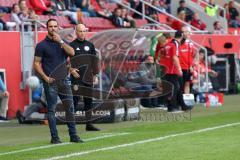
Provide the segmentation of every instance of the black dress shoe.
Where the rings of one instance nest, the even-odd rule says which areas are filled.
[[[18,119],[19,124],[23,124],[25,120],[25,118],[22,114],[20,110],[18,110],[16,114],[16,118]]]
[[[79,143],[84,143],[84,141],[80,139],[80,137],[76,135],[70,137],[70,142]]]
[[[87,124],[86,127],[86,131],[100,131],[100,129],[96,127],[91,124]]]
[[[50,142],[50,143],[54,144],[58,144],[63,143],[61,141],[57,136],[56,138],[52,138]]]
[[[183,107],[182,105],[182,110],[185,111],[189,111],[193,109],[193,106],[184,105]]]
[[[4,117],[0,116],[0,120],[7,121],[8,121],[8,119]]]

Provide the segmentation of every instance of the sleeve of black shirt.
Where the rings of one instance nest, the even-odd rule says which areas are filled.
[[[37,44],[36,48],[35,49],[35,56],[39,57],[43,57],[44,53],[43,49],[45,49],[40,45],[42,44]]]

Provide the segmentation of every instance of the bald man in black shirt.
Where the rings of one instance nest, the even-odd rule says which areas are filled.
[[[70,43],[70,45],[75,51],[75,56],[71,58],[71,64],[72,68],[70,69],[72,85],[77,85],[89,88],[93,87],[93,85],[97,80],[96,74],[97,75],[99,71],[97,58],[94,45],[90,42],[85,39],[86,35],[87,29],[83,24],[78,24],[76,27],[76,33],[77,37],[74,41]],[[88,95],[83,95],[85,115],[86,117],[86,130],[89,131],[97,131],[101,130],[97,128],[91,124],[92,118],[91,120],[92,112],[92,97]],[[75,95],[73,99],[75,108],[76,109],[80,98],[79,95]]]

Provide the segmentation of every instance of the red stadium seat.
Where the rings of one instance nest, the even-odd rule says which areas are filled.
[[[4,14],[2,18],[3,21],[6,22],[10,21],[10,19],[11,15],[9,14]]]
[[[228,28],[228,33],[231,34],[235,34],[236,35],[240,33],[240,29],[236,28]]]
[[[199,2],[201,7],[205,8],[207,6],[207,2]],[[198,1],[200,0],[192,0],[192,2],[196,2],[194,3],[198,4]]]
[[[158,16],[160,23],[167,24],[168,22],[168,16],[164,14],[158,14]]]
[[[143,19],[134,19],[135,23],[136,23],[136,27],[138,27],[138,28],[147,24],[148,24],[147,20]]]
[[[62,28],[67,28],[75,26],[74,25],[70,23],[69,19],[67,17],[63,16],[49,16],[49,18],[53,18],[57,20],[59,24],[59,26],[64,27]]]
[[[89,28],[90,31],[99,31],[107,29],[112,29],[117,28],[111,23],[112,22],[108,20],[103,18],[97,17],[84,17],[82,18],[83,24],[85,24],[87,28]]]
[[[115,8],[117,8],[117,4],[115,3],[106,3],[106,6],[105,6],[108,10],[113,11],[114,11]]]
[[[0,0],[0,5],[3,6],[11,7],[14,3],[18,3],[19,0]]]

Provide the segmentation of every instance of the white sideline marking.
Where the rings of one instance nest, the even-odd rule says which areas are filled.
[[[20,150],[12,151],[8,152],[0,153],[0,156],[7,155],[9,155],[19,153],[31,151],[36,150],[42,149],[51,148],[59,146],[69,145],[70,144],[74,144],[70,142],[66,142],[58,144],[52,145],[54,144],[42,146],[29,148],[24,149]],[[132,133],[115,133],[117,134],[112,133],[108,134],[108,133],[105,135],[96,137],[85,139],[84,140],[85,142],[90,141],[92,141],[100,139],[108,138],[116,136],[121,136],[130,134]]]
[[[85,151],[81,152],[77,152],[61,156],[56,156],[51,158],[41,159],[42,160],[54,160],[65,159],[67,158],[79,156],[88,154],[101,151],[111,150],[119,148],[125,148],[123,147],[133,146],[138,144],[142,144],[146,143],[159,141],[170,138],[180,136],[188,135],[192,134],[205,132],[214,130],[227,127],[233,126],[240,125],[240,122],[236,122],[238,123],[233,123],[224,125],[207,128],[193,131],[189,132],[181,133],[177,134],[173,134],[161,137],[144,140],[134,142],[130,143],[123,144],[109,147],[101,148],[98,149]]]

